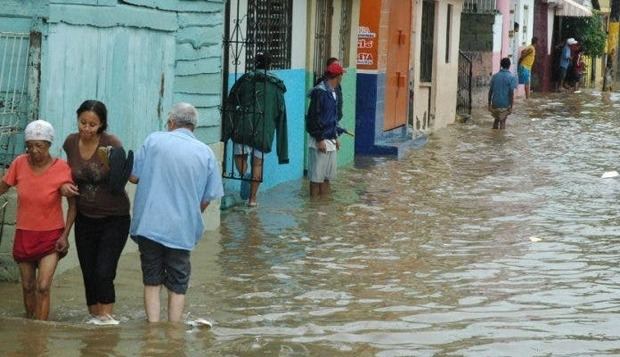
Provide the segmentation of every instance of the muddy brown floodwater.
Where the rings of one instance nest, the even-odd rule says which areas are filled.
[[[123,323],[115,328],[86,326],[80,269],[73,269],[55,278],[51,322],[43,323],[23,319],[19,284],[0,283],[0,355],[27,356],[127,355],[328,356],[334,355],[419,356],[547,356],[620,355],[620,178],[601,179],[603,172],[620,169],[620,94],[551,95],[520,102],[505,132],[492,132],[489,114],[479,111],[467,124],[456,124],[433,135],[427,145],[398,161],[381,158],[361,158],[353,168],[340,171],[332,200],[309,203],[304,182],[292,182],[261,194],[259,209],[234,208],[222,213],[222,228],[206,237],[192,255],[193,273],[187,307],[190,317],[207,317],[216,323],[212,331],[161,324],[147,326],[144,319],[138,255],[134,253],[123,255],[117,281],[118,300],[115,313]]]

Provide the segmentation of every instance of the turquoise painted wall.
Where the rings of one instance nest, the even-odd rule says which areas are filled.
[[[177,14],[179,28],[176,34],[176,63],[173,102],[185,101],[194,105],[199,110],[199,122],[195,134],[202,141],[210,144],[219,142],[221,135],[221,115],[220,111],[222,84],[222,42],[224,30],[224,0],[213,0],[207,3],[189,0],[183,2],[186,7],[185,11],[193,11]]]
[[[17,21],[24,20],[28,23],[33,23],[33,17],[46,15],[49,10],[47,1],[42,1],[34,0],[36,1],[13,0],[2,0],[0,8],[0,31],[7,31],[6,28],[11,26],[11,24]],[[24,29],[20,28],[15,30],[20,32],[24,31],[29,31],[30,27]]]
[[[64,138],[67,134],[76,130],[75,110],[84,99],[100,99],[108,106],[110,131],[119,136],[127,148],[137,149],[149,133],[163,129],[169,108],[177,101],[186,101],[195,105],[200,113],[199,124],[196,130],[197,137],[207,143],[217,143],[220,135],[221,63],[224,4],[222,0],[201,1],[183,0],[69,0],[50,0],[47,35],[43,42],[40,116],[52,122],[57,128],[59,138]],[[60,140],[54,148],[59,152]]]
[[[13,17],[1,16],[6,14],[0,13],[0,32],[10,32],[27,33],[31,31],[33,23],[33,21],[31,18]]]
[[[173,33],[118,27],[108,29],[85,26],[76,26],[60,23],[50,27],[49,37],[43,47],[40,117],[52,122],[56,129],[58,139],[54,146],[58,155],[66,134],[77,131],[75,110],[85,99],[97,99],[103,101],[108,108],[109,132],[118,135],[127,148],[135,149],[139,147],[146,135],[162,128],[166,118],[166,111],[172,104],[174,78],[175,38]]]
[[[287,115],[288,145],[290,164],[279,165],[275,148],[275,139],[274,137],[273,151],[269,154],[265,156],[263,182],[260,187],[258,200],[260,201],[260,192],[287,181],[294,180],[303,177],[305,147],[304,142],[305,127],[304,114],[306,92],[304,85],[306,73],[304,69],[293,69],[291,70],[277,70],[271,71],[277,76],[284,81],[287,89],[285,96]],[[239,191],[239,181],[232,179],[225,179],[224,184],[226,193],[233,195]],[[232,157],[231,150],[227,148],[227,167],[229,171],[232,166]],[[235,75],[231,74],[229,77],[230,88],[234,83],[235,79]]]

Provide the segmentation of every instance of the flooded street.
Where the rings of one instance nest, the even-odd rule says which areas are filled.
[[[433,135],[426,146],[398,161],[382,158],[364,158],[353,168],[340,171],[331,201],[309,202],[305,182],[294,182],[261,194],[259,209],[235,208],[223,212],[221,228],[204,239],[192,255],[192,278],[186,311],[193,317],[205,317],[216,322],[212,331],[158,324],[147,326],[142,306],[142,288],[138,254],[124,254],[118,271],[116,316],[123,323],[117,327],[96,327],[84,324],[86,317],[79,267],[57,276],[52,293],[52,322],[42,323],[22,319],[21,290],[17,283],[0,283],[0,355],[20,356],[133,355],[266,355],[297,356],[310,355],[401,356],[462,355],[473,356],[620,355],[620,178],[601,179],[603,172],[620,169],[620,94],[587,93],[554,95],[519,102],[514,114],[509,117],[506,132],[491,131],[492,119],[485,111],[476,112],[470,123],[454,125]]]

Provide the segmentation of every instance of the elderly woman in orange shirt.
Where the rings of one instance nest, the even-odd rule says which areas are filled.
[[[21,277],[24,303],[27,317],[47,321],[50,308],[50,290],[53,277],[58,261],[66,254],[69,246],[68,236],[76,215],[75,198],[68,198],[68,209],[66,223],[63,218],[61,188],[65,184],[72,182],[71,171],[65,160],[51,157],[49,151],[54,135],[54,130],[51,124],[42,120],[37,120],[28,124],[25,130],[25,137],[27,153],[20,155],[14,160],[0,183],[0,194],[4,194],[10,187],[15,186],[17,190],[17,206],[16,229],[13,248],[13,256],[19,267]]]

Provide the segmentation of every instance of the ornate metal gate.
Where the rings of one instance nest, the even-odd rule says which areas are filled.
[[[225,27],[223,45],[223,76],[222,99],[222,124],[235,111],[225,105],[229,100],[229,92],[232,86],[245,72],[256,71],[255,57],[259,53],[267,54],[271,60],[271,69],[286,69],[291,67],[291,44],[292,0],[227,0],[225,9]],[[262,171],[255,175],[253,165],[249,164],[250,172],[249,176],[243,176],[235,166],[234,151],[230,141],[224,145],[223,177],[238,180],[263,182]],[[245,113],[257,118],[265,115],[260,108],[264,108],[264,103],[255,103],[252,109],[246,109]],[[250,155],[252,162],[255,158],[252,151]],[[261,152],[259,159],[264,159]]]
[[[38,111],[38,100],[40,61],[41,34],[37,32],[27,33],[0,32],[0,161],[1,171],[7,168],[16,156],[24,151],[24,144],[23,131],[29,119],[36,118]],[[0,242],[3,234],[6,210],[8,201],[5,195],[0,201]]]
[[[466,120],[470,118],[472,107],[472,60],[459,50],[458,75],[457,109],[457,114],[461,116]]]

